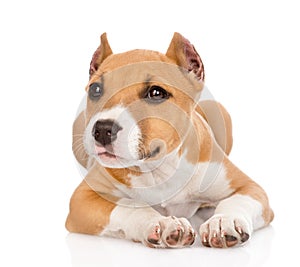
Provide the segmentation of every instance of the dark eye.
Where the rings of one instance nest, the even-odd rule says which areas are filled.
[[[94,101],[97,101],[103,94],[103,87],[101,83],[92,83],[89,87],[89,89],[88,94],[90,99]]]
[[[153,85],[147,91],[145,97],[145,99],[149,101],[150,102],[156,103],[160,103],[169,98],[170,94],[164,89],[159,86]]]

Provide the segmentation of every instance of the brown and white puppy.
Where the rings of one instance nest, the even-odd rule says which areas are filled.
[[[200,237],[203,245],[211,247],[229,247],[246,242],[253,231],[269,224],[274,217],[269,205],[267,196],[263,189],[235,166],[227,157],[231,149],[232,144],[230,116],[221,105],[213,101],[199,101],[204,85],[204,67],[198,54],[190,42],[179,34],[175,33],[166,54],[145,50],[135,50],[119,54],[113,54],[104,33],[101,37],[101,44],[95,52],[90,65],[90,78],[87,87],[86,107],[75,120],[73,130],[73,150],[76,158],[87,170],[87,175],[75,191],[70,202],[70,212],[67,218],[66,227],[71,232],[113,236],[141,242],[150,247],[179,247],[190,246],[194,242],[196,233],[187,219],[194,215],[199,209],[205,211],[209,207],[214,207],[214,214],[200,226]]]

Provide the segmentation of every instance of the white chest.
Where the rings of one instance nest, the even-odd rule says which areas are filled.
[[[144,203],[155,207],[168,215],[181,216],[188,217],[192,216],[203,203],[215,203],[227,195],[231,189],[226,178],[226,172],[222,163],[214,162],[204,162],[194,165],[188,162],[183,154],[182,157],[173,156],[166,160],[157,168],[149,172],[145,172],[140,176],[131,176],[131,188],[126,187],[118,188],[138,203]]]

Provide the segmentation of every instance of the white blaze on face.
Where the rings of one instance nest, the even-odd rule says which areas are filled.
[[[100,162],[103,166],[110,167],[127,167],[131,165],[139,160],[139,141],[141,137],[141,132],[136,122],[133,117],[130,113],[124,106],[119,105],[112,108],[104,110],[95,114],[91,119],[86,128],[84,135],[84,144],[87,151],[89,155],[95,156]],[[118,124],[122,128],[117,134],[117,138],[112,144],[113,153],[116,157],[115,159],[108,157],[104,159],[98,157],[98,150],[105,151],[105,149],[97,147],[92,132],[94,126],[96,122],[102,120],[110,120]]]

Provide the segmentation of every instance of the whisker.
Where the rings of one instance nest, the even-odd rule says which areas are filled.
[[[81,144],[73,144],[72,147],[73,150],[78,150],[76,149],[81,148],[85,150],[85,149],[84,145],[80,143]]]
[[[78,158],[85,159],[87,159],[89,156],[84,149],[80,148],[79,148],[73,152],[76,153]]]
[[[84,134],[72,134],[73,137],[84,137]]]
[[[72,149],[75,154],[77,151],[81,150],[85,151],[85,148],[82,146],[75,146],[77,147],[73,146]]]
[[[71,144],[76,145],[79,143],[79,144],[83,144],[84,143],[82,139],[78,139],[80,140],[72,141],[74,142]]]
[[[73,146],[72,148],[74,152],[75,152],[79,150],[79,149],[83,149],[81,150],[86,151],[84,146],[80,144],[76,146]]]

